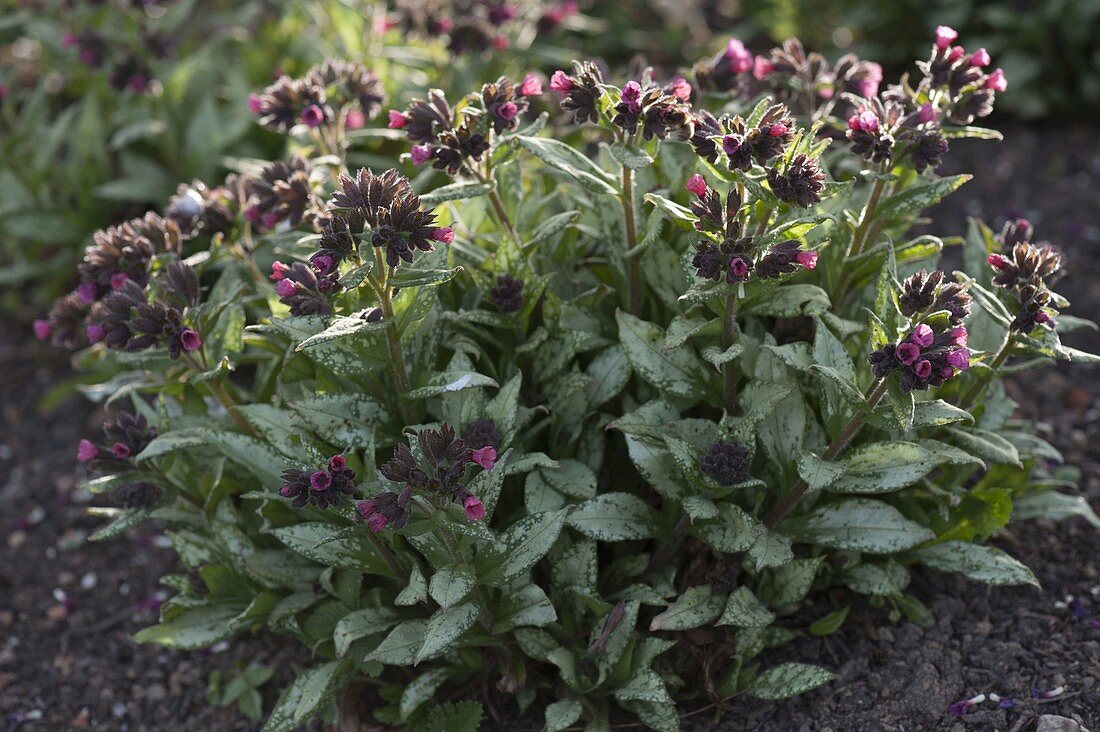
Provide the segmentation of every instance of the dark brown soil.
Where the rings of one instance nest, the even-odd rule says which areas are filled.
[[[86,542],[98,522],[83,513],[91,497],[78,489],[73,449],[79,437],[96,433],[101,415],[78,396],[43,414],[37,406],[49,387],[68,372],[55,354],[9,331],[0,341],[0,523],[5,544],[0,549],[0,729],[200,730],[218,732],[259,728],[233,711],[209,707],[204,698],[208,673],[255,660],[281,669],[265,694],[266,710],[300,652],[249,638],[213,653],[183,653],[133,644],[128,635],[156,619],[157,577],[178,567],[152,529],[130,541]],[[837,683],[783,704],[736,700],[718,722],[707,713],[692,716],[696,729],[772,731],[1031,730],[1039,714],[1059,714],[1100,731],[1100,631],[1088,622],[1100,618],[1100,534],[1079,519],[1059,524],[1012,525],[1002,544],[1036,571],[1043,589],[989,588],[952,576],[917,572],[913,588],[938,619],[934,629],[890,623],[883,612],[857,603],[843,628],[831,637],[799,640],[785,653],[836,670]],[[968,214],[999,223],[1008,214],[1032,218],[1041,237],[1063,245],[1070,259],[1070,275],[1062,288],[1078,315],[1100,317],[1100,227],[1094,219],[1100,182],[1100,157],[1094,130],[1031,131],[1011,128],[1004,143],[960,143],[941,172],[972,171],[978,177],[933,214],[935,233],[962,233]],[[1065,365],[1013,388],[1027,415],[1045,420],[1068,462],[1084,468],[1083,491],[1100,510],[1100,372]],[[1006,711],[987,701],[960,719],[948,714],[950,703],[990,691],[1018,702]],[[1077,347],[1100,351],[1100,336],[1087,333],[1070,341]],[[1044,691],[1061,686],[1066,692],[1053,700],[1031,700],[1032,689]],[[1084,619],[1063,604],[1069,594],[1078,599]],[[830,598],[838,607],[854,601],[849,595]]]

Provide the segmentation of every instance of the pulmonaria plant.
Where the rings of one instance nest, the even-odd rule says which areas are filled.
[[[1070,485],[1074,474],[1031,427],[1014,418],[1005,375],[1052,360],[1097,361],[1060,340],[1079,320],[1059,314],[1069,305],[1054,290],[1063,257],[1018,220],[998,234],[976,221],[967,234],[958,271],[941,269],[941,238],[909,233],[924,211],[970,178],[935,175],[949,136],[997,137],[971,125],[1005,86],[985,53],[957,51],[952,33],[942,28],[918,80],[884,87],[879,66],[848,56],[832,64],[793,41],[761,57],[734,41],[688,73],[655,82],[653,72],[619,73],[583,59],[548,76],[495,74],[476,91],[431,89],[386,118],[412,145],[406,158],[387,134],[349,134],[356,112],[371,118],[397,84],[353,63],[325,62],[300,79],[282,77],[255,100],[260,123],[287,136],[284,160],[244,164],[221,184],[186,183],[162,211],[97,233],[78,270],[80,283],[34,326],[37,337],[82,352],[76,361],[116,388],[104,437],[78,444],[90,487],[114,504],[94,511],[113,518],[95,537],[118,536],[147,518],[160,522],[187,571],[163,579],[176,594],[136,640],[199,649],[249,631],[291,638],[313,657],[271,710],[267,732],[289,732],[317,715],[340,725],[474,730],[488,708],[504,719],[541,718],[550,731],[626,723],[672,732],[686,716],[737,698],[780,699],[830,682],[831,670],[772,655],[807,627],[817,634],[840,626],[852,595],[866,595],[878,621],[933,621],[910,582],[913,571],[952,571],[992,584],[1034,583],[1030,569],[986,541],[1012,521],[1072,514],[1100,523],[1084,503],[1050,487]],[[436,4],[409,6],[440,20]],[[506,7],[478,3],[475,18]]]

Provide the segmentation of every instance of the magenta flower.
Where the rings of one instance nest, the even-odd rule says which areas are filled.
[[[1007,80],[1003,71],[1001,68],[997,68],[986,78],[985,87],[994,91],[1004,93],[1007,89]]]
[[[999,270],[1005,268],[1007,265],[1007,259],[1000,254],[994,253],[988,256],[987,261],[992,267]]]
[[[345,129],[354,130],[360,129],[366,125],[366,117],[360,110],[350,110],[345,117]]]
[[[816,268],[818,260],[818,256],[817,252],[811,251],[800,251],[795,258],[797,263],[804,267],[804,268],[812,270]]]
[[[768,134],[772,137],[783,137],[788,133],[788,129],[785,125],[778,123],[771,125],[768,129]]]
[[[948,341],[951,345],[962,346],[966,346],[968,342],[968,333],[965,327],[960,327],[953,328],[953,329],[947,333]]]
[[[701,198],[706,195],[709,189],[705,179],[699,174],[693,174],[685,184],[684,188]]]
[[[848,123],[849,129],[855,131],[857,130],[873,134],[879,130],[879,119],[872,111],[865,109],[849,118]]]
[[[262,106],[260,98],[257,94],[250,94],[247,101],[247,105],[250,112],[254,114],[260,113]]]
[[[262,215],[260,219],[260,223],[264,228],[269,229],[274,228],[279,222],[279,213],[272,211]]]
[[[947,26],[941,25],[936,27],[935,32],[935,43],[938,48],[945,49],[951,45],[958,37],[958,32]]]
[[[451,244],[454,240],[454,232],[452,228],[448,227],[437,227],[431,234],[433,240],[445,244]]]
[[[957,61],[962,58],[965,54],[965,49],[961,46],[953,46],[950,50],[947,56],[948,60],[953,63]]]
[[[288,279],[280,279],[276,285],[276,290],[280,297],[284,297],[284,298],[293,296],[296,292],[297,288],[294,282]]]
[[[736,280],[745,280],[749,274],[751,266],[751,262],[744,257],[734,257],[729,264],[729,272]]]
[[[690,100],[692,92],[691,86],[683,77],[677,77],[668,85],[668,89],[674,97],[682,101],[686,101]]]
[[[514,102],[508,101],[510,102],[505,102],[498,107],[497,113],[500,118],[506,121],[512,121],[518,113],[518,107]]]
[[[127,274],[123,272],[118,272],[110,277],[110,285],[113,290],[117,290],[121,288],[129,278]]]
[[[86,335],[90,343],[93,344],[100,342],[105,336],[105,328],[101,325],[86,325]]]
[[[722,145],[723,149],[727,155],[734,155],[740,150],[742,142],[737,135],[727,135],[723,138]]]
[[[272,272],[269,278],[274,281],[281,281],[285,278],[290,269],[286,264],[278,261],[272,263]]]
[[[97,293],[97,289],[95,284],[91,282],[84,282],[76,287],[75,291],[79,299],[86,304],[92,304],[96,299]]]
[[[730,65],[730,69],[733,73],[738,74],[752,70],[754,66],[754,56],[744,45],[739,39],[731,38],[728,42],[725,56],[729,61]]]
[[[36,319],[33,323],[33,330],[36,338],[40,341],[46,341],[50,336],[52,331],[52,327],[48,321],[43,319]]]
[[[346,468],[346,459],[341,455],[336,455],[331,457],[328,463],[329,470],[333,472],[337,472]]]
[[[934,339],[934,331],[927,325],[922,323],[915,327],[909,339],[921,348],[926,348],[931,345]]]
[[[476,496],[470,495],[463,502],[463,507],[468,521],[478,521],[484,518],[485,514],[485,509],[483,504]]]
[[[753,75],[755,79],[762,80],[774,70],[774,64],[763,56],[756,56],[753,65]]]
[[[325,116],[323,110],[317,104],[311,104],[304,108],[300,115],[300,120],[310,128],[318,128],[324,121]]]
[[[968,369],[970,365],[970,353],[968,349],[964,347],[948,353],[946,359],[948,364],[954,368],[960,371]]]
[[[487,446],[471,451],[470,456],[471,460],[486,470],[490,470],[494,467],[497,457],[496,449],[491,446]]]
[[[184,351],[190,352],[195,351],[201,348],[202,342],[201,338],[198,332],[192,329],[184,329],[180,334],[180,343]]]
[[[518,87],[518,93],[522,96],[528,97],[541,95],[543,92],[542,82],[538,75],[532,73],[528,73]]]
[[[422,144],[411,147],[410,156],[414,165],[421,165],[427,162],[432,158],[433,154],[432,148],[426,144]]]
[[[326,274],[333,268],[334,262],[333,257],[322,254],[312,258],[310,264],[317,273],[322,274]]]
[[[630,112],[636,114],[641,110],[640,100],[642,91],[640,85],[635,81],[629,81],[624,86],[621,93],[621,101],[625,104]]]
[[[566,73],[561,70],[557,70],[552,74],[549,84],[551,90],[563,93],[567,93],[572,89],[573,85],[572,81]]]
[[[129,458],[132,453],[130,446],[122,442],[115,442],[112,446],[112,453],[115,458],[121,460]]]
[[[926,359],[921,359],[911,366],[915,375],[922,379],[928,379],[932,373],[932,364]]]
[[[978,67],[983,67],[988,66],[991,62],[991,56],[985,48],[980,48],[970,56],[969,63],[971,66]]]
[[[82,463],[86,463],[94,459],[98,456],[99,450],[92,442],[86,439],[81,439],[78,444],[78,448],[76,456],[78,461]]]
[[[937,116],[934,108],[931,103],[926,103],[920,108],[918,120],[922,123],[928,123],[934,121]]]
[[[896,350],[896,354],[899,361],[906,366],[912,365],[920,356],[920,349],[915,343],[906,342],[899,345]]]
[[[312,489],[319,492],[327,490],[332,485],[332,476],[327,470],[319,470],[314,472],[310,476],[310,484]]]
[[[405,127],[409,119],[402,113],[396,110],[390,110],[388,113],[388,128],[393,129],[400,129]]]

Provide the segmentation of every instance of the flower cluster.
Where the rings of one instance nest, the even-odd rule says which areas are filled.
[[[572,76],[561,70],[555,71],[550,79],[549,86],[551,90],[565,96],[560,103],[561,108],[571,115],[573,124],[596,123],[600,116],[600,102],[605,92],[602,71],[593,61],[573,61],[574,71]]]
[[[179,253],[181,238],[180,229],[174,221],[150,213],[145,216],[94,233],[92,246],[86,248],[84,259],[77,267],[81,282],[75,290],[84,303],[90,304],[100,299],[109,292],[120,289],[125,282],[132,282],[142,287],[147,284],[152,260],[155,255],[166,252]]]
[[[284,483],[278,492],[285,498],[293,499],[291,505],[295,508],[300,508],[309,503],[320,509],[339,505],[343,495],[352,495],[355,491],[356,472],[347,466],[346,459],[341,455],[335,455],[329,459],[326,468],[310,471],[294,468],[289,468],[283,471],[282,476]]]
[[[285,221],[292,227],[297,227],[309,210],[315,212],[320,208],[318,202],[313,193],[310,177],[312,165],[306,160],[298,155],[287,161],[276,161],[263,168],[259,176],[248,178],[245,188],[249,198],[244,213],[246,220],[263,229],[274,229],[279,223]]]
[[[119,472],[133,467],[132,459],[148,446],[157,435],[156,430],[150,426],[143,415],[119,412],[103,424],[105,442],[98,444],[87,439],[81,439],[78,444],[77,458],[80,463],[91,463],[94,467],[111,472]]]
[[[138,25],[139,37],[127,47],[93,29],[64,33],[61,38],[61,48],[74,53],[81,64],[92,69],[107,68],[107,81],[117,90],[141,94],[149,90],[154,80],[148,59],[163,59],[170,55],[175,45],[167,35],[149,29],[144,23]]]
[[[414,495],[424,496],[438,508],[452,501],[461,504],[468,521],[477,521],[484,517],[485,509],[480,499],[469,491],[465,484],[468,468],[474,464],[487,471],[494,467],[497,450],[490,444],[471,450],[463,439],[458,438],[452,426],[444,424],[438,429],[422,429],[416,436],[420,460],[406,443],[395,448],[392,458],[379,471],[384,478],[403,487],[397,492],[386,490],[359,505],[359,513],[373,531],[380,531],[388,526],[398,530],[406,524],[411,514]],[[484,438],[490,431],[495,432],[495,424],[489,430],[482,423],[469,433],[475,437]]]
[[[503,313],[513,313],[519,311],[523,306],[523,294],[524,282],[505,273],[497,278],[496,285],[489,290],[491,300],[498,310]]]
[[[748,481],[751,458],[748,449],[735,440],[713,442],[699,459],[699,468],[702,473],[713,479],[720,485],[729,487]]]
[[[543,94],[542,82],[535,74],[529,74],[517,85],[504,76],[483,86],[480,93],[469,97],[469,103],[459,112],[454,112],[440,90],[430,90],[426,99],[414,99],[404,111],[390,110],[388,126],[392,129],[403,129],[412,146],[410,156],[414,164],[421,165],[431,162],[434,167],[451,175],[468,170],[471,161],[478,161],[490,147],[490,135],[516,130],[532,99]]]
[[[754,163],[763,166],[784,153],[795,135],[796,125],[786,105],[776,104],[769,107],[755,124],[751,125],[740,116],[715,118],[704,112],[697,114],[694,121],[696,132],[691,141],[696,154],[714,164],[718,163],[721,153],[725,155],[728,170],[750,171]],[[812,171],[817,169],[816,161],[808,158],[802,163],[810,167],[804,174],[817,175]]]
[[[847,135],[853,151],[868,160],[878,163],[898,162],[907,158],[918,173],[938,166],[949,146],[940,126],[945,122],[966,125],[991,113],[996,92],[1004,91],[1008,84],[1000,68],[988,74],[983,70],[992,61],[984,48],[968,54],[961,46],[951,46],[958,34],[950,28],[939,26],[930,61],[917,63],[922,75],[915,89],[906,84],[892,85],[878,95],[849,95],[854,108],[847,121]]]
[[[273,263],[270,279],[275,282],[275,288],[281,302],[289,307],[292,316],[322,315],[334,314],[330,299],[342,289],[338,277],[339,273],[330,267],[328,272],[321,271],[321,266],[326,263],[321,259],[317,264],[309,265],[298,261],[289,265],[278,262]]]
[[[201,235],[210,236],[230,233],[240,209],[240,179],[235,175],[230,175],[223,185],[211,188],[201,181],[180,185],[175,196],[171,198],[164,212],[164,217],[174,222],[180,230],[183,238],[188,239]]]
[[[818,258],[816,252],[801,250],[798,241],[782,241],[766,249],[760,246],[754,236],[746,234],[744,222],[741,217],[742,201],[740,193],[732,188],[727,195],[724,204],[719,193],[708,186],[702,176],[695,174],[685,183],[685,188],[697,196],[691,203],[691,208],[698,218],[695,228],[711,237],[694,244],[695,252],[692,263],[699,278],[717,281],[724,279],[727,284],[734,285],[748,281],[753,273],[763,279],[770,279],[794,272],[800,267],[814,270]]]
[[[523,3],[505,0],[399,0],[387,17],[387,27],[398,27],[405,36],[443,40],[451,54],[477,53],[507,48],[511,43],[511,38],[526,37],[532,33],[545,34],[559,28],[569,18],[578,12],[577,0],[528,1]]]
[[[387,98],[380,78],[361,64],[352,62],[327,60],[309,69],[303,77],[295,79],[285,74],[260,93],[249,98],[249,109],[259,117],[260,124],[272,130],[287,132],[299,123],[315,129],[327,124],[341,124],[348,129],[360,128],[378,113]]]
[[[899,299],[903,315],[924,321],[914,325],[906,336],[896,343],[886,344],[872,353],[869,359],[876,377],[884,378],[897,369],[901,371],[900,386],[904,392],[940,386],[970,366],[970,352],[967,346],[968,334],[963,322],[970,312],[970,295],[955,282],[946,282],[943,272],[918,271],[904,282]]]
[[[691,106],[687,103],[691,95],[691,88],[683,79],[678,78],[663,86],[652,83],[648,69],[640,82],[632,80],[625,83],[619,94],[619,101],[613,108],[612,124],[619,128],[627,139],[631,139],[640,131],[644,140],[656,139],[663,140],[673,135],[678,140],[690,140],[695,134]]]
[[[170,358],[177,359],[182,353],[196,351],[201,348],[202,342],[199,332],[185,324],[188,311],[199,303],[199,283],[197,273],[189,266],[175,261],[168,264],[156,280],[154,297],[133,280],[128,280],[93,306],[87,319],[86,335],[90,343],[103,342],[109,349],[139,351],[157,345],[167,348]]]
[[[1066,306],[1065,300],[1052,291],[1049,286],[1062,272],[1062,253],[1050,244],[1032,242],[1033,228],[1025,218],[1007,221],[998,239],[1003,248],[1003,253],[992,253],[987,260],[996,274],[992,283],[1012,294],[1017,304],[1017,312],[1011,326],[1012,330],[1028,334],[1040,325],[1049,325],[1052,319],[1058,312],[1057,308]]]

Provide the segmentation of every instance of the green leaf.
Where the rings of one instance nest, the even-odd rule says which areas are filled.
[[[993,463],[1006,464],[1022,467],[1017,448],[1010,442],[994,432],[975,428],[963,429],[948,427],[947,430],[957,444],[966,451],[982,459]]]
[[[570,509],[564,508],[557,511],[547,511],[530,515],[513,524],[501,537],[503,548],[493,547],[481,553],[477,558],[478,572],[481,581],[491,585],[501,585],[517,577],[528,570],[550,550],[559,534]]]
[[[474,586],[476,578],[472,570],[467,567],[449,567],[438,570],[432,577],[428,587],[429,594],[441,607],[448,608],[454,605],[466,597]]]
[[[692,226],[698,221],[698,217],[688,208],[657,194],[652,193],[648,193],[643,196],[645,202],[653,204],[659,213],[673,221]]]
[[[729,595],[726,606],[716,625],[732,625],[737,627],[760,628],[767,627],[775,620],[775,616],[752,592],[749,588],[742,586]]]
[[[405,666],[413,664],[424,641],[428,621],[421,619],[415,619],[403,622],[392,630],[382,642],[371,652],[365,657],[364,661],[375,661],[389,665]]]
[[[877,500],[861,498],[850,498],[816,508],[811,514],[786,520],[782,525],[783,531],[795,541],[818,544],[830,548],[874,554],[887,554],[905,550],[934,539],[935,535],[931,530],[905,517],[893,506]]]
[[[190,650],[207,647],[233,636],[234,629],[230,622],[244,610],[244,605],[235,603],[217,603],[186,609],[167,622],[145,628],[134,634],[133,641],[140,643],[155,643],[171,648]]]
[[[806,481],[810,491],[815,492],[825,489],[832,485],[844,474],[845,464],[824,460],[813,453],[805,452],[799,456],[797,463],[799,477]]]
[[[527,583],[519,590],[505,593],[494,614],[493,634],[502,634],[520,626],[542,627],[557,621],[557,612],[544,591],[537,584]]]
[[[299,674],[292,685],[281,694],[276,706],[264,727],[262,732],[292,732],[297,729],[317,711],[321,704],[331,698],[333,688],[337,685],[347,668],[346,661],[333,661],[305,671]]]
[[[780,607],[794,604],[802,600],[810,591],[818,571],[824,560],[823,557],[795,559],[773,571],[772,589],[769,595],[765,597],[771,606]]]
[[[759,535],[749,550],[749,556],[754,560],[757,570],[769,567],[778,567],[790,561],[793,557],[790,541],[787,537],[777,532],[765,530],[761,526]]]
[[[1039,587],[1039,582],[1026,566],[996,547],[979,545],[961,541],[948,541],[922,548],[914,552],[913,556],[922,563],[942,571],[958,572],[974,580],[993,585],[1013,585],[1030,584]]]
[[[539,224],[531,235],[522,245],[524,249],[535,246],[573,227],[573,222],[581,216],[580,211],[571,210],[548,217]]]
[[[549,704],[545,709],[545,721],[547,732],[562,732],[580,720],[582,712],[582,707],[580,701],[571,697]]]
[[[792,317],[822,315],[828,311],[830,304],[828,293],[818,286],[809,284],[789,284],[765,290],[759,295],[751,298],[747,298],[742,307],[742,314],[761,315],[777,317]]]
[[[834,674],[823,668],[808,664],[791,662],[779,665],[760,674],[754,682],[751,693],[759,699],[770,700],[781,700],[804,693],[831,681],[835,678]]]
[[[631,373],[631,366],[622,347],[617,344],[598,353],[585,370],[590,379],[586,389],[586,399],[589,409],[595,410],[616,396],[628,384]]]
[[[888,492],[913,484],[938,465],[937,457],[916,443],[896,441],[865,444],[854,450],[846,462],[845,473],[828,489],[835,492],[870,494]]]
[[[876,212],[876,218],[887,220],[896,219],[926,210],[970,180],[973,176],[966,174],[936,179],[926,183],[915,185],[885,199],[879,206]]]
[[[387,607],[365,608],[350,613],[341,619],[337,624],[334,631],[334,643],[337,655],[343,657],[347,652],[353,642],[367,636],[386,631],[398,623],[400,618],[396,611]]]
[[[1053,491],[1028,494],[1015,501],[1012,517],[1013,520],[1025,520],[1041,518],[1058,521],[1077,516],[1084,517],[1094,528],[1100,528],[1100,519],[1085,498],[1079,495],[1069,495]]]
[[[975,421],[970,413],[940,399],[929,401],[918,401],[915,405],[913,427],[934,426],[941,426],[957,422],[966,422],[971,424]]]
[[[613,185],[614,178],[586,156],[571,146],[555,139],[517,135],[512,139],[534,156],[547,165],[570,176],[591,192],[615,196],[619,192]]]
[[[620,164],[629,169],[636,170],[647,167],[653,163],[653,158],[643,149],[639,147],[616,142],[608,146],[612,155]]]
[[[710,586],[696,586],[688,589],[671,605],[664,611],[652,619],[649,629],[653,631],[668,630],[686,630],[711,623],[722,614],[726,598],[722,595],[714,595]]]
[[[415,664],[444,652],[454,644],[460,636],[474,624],[479,613],[478,607],[471,601],[455,607],[442,608],[434,613],[429,620],[424,632],[423,643],[415,657]]]
[[[852,590],[863,595],[874,596],[892,596],[900,594],[907,586],[910,579],[908,570],[896,561],[890,560],[882,563],[872,563],[864,562],[848,569],[841,576],[841,581]]]
[[[665,351],[664,344],[665,333],[661,328],[622,311],[617,311],[616,315],[621,343],[633,369],[640,377],[655,387],[670,394],[695,400],[703,399],[707,394],[706,383],[701,378],[703,364],[687,346]]]
[[[832,634],[841,627],[848,615],[850,610],[850,605],[828,614],[811,624],[808,629],[811,634],[817,636],[826,636]]]
[[[490,184],[473,181],[460,181],[436,188],[432,191],[420,195],[421,203],[427,206],[432,206],[449,201],[469,199],[485,195],[493,188]]]
[[[738,506],[729,503],[719,506],[720,516],[717,521],[707,521],[693,525],[688,531],[716,549],[729,554],[748,550],[758,539],[758,524]]]
[[[430,286],[437,286],[448,282],[464,269],[460,266],[450,269],[409,269],[399,268],[396,275],[392,281],[396,287],[403,288]]]
[[[475,701],[463,701],[459,702],[439,704],[432,709],[426,727],[426,732],[476,732],[480,729],[483,712],[481,704]]]
[[[334,318],[325,330],[313,335],[301,342],[295,347],[295,351],[299,352],[338,340],[355,336],[361,334],[380,331],[388,327],[388,322],[384,320],[370,322],[362,316],[366,311],[351,316]]]
[[[394,600],[394,604],[400,606],[412,606],[427,599],[428,595],[427,582],[423,573],[418,564],[414,563],[411,569],[407,586],[400,592]]]
[[[423,705],[431,701],[436,691],[445,681],[456,673],[456,669],[446,668],[437,668],[426,672],[407,684],[402,693],[399,705],[399,713],[402,720],[407,720],[410,715]]]
[[[597,488],[597,478],[594,472],[586,465],[576,460],[566,459],[560,461],[557,468],[540,468],[538,472],[548,485],[562,494],[576,498],[586,499],[595,496]]]
[[[437,374],[429,379],[429,385],[408,391],[408,399],[427,399],[432,397],[476,387],[498,387],[499,385],[494,379],[472,371],[452,371]]]
[[[569,516],[568,524],[585,535],[601,541],[620,541],[644,539],[653,537],[655,533],[656,517],[652,508],[638,497],[631,494],[620,492],[613,492],[600,495],[583,503]]]

